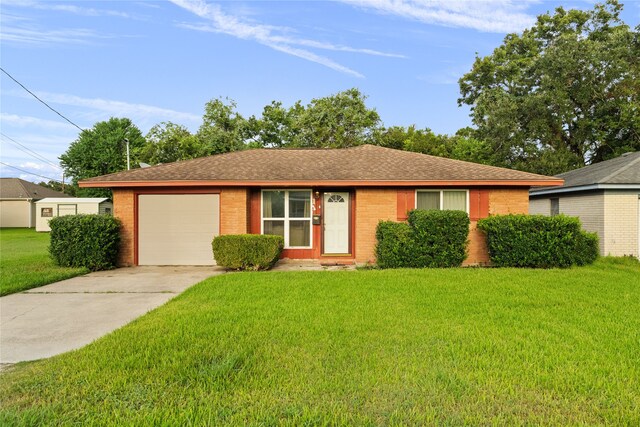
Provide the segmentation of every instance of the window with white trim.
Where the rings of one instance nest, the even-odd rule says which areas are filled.
[[[278,235],[283,236],[285,243],[285,248],[311,248],[312,236],[312,194],[311,190],[262,190],[262,234]]]
[[[460,210],[468,213],[468,190],[418,190],[416,193],[416,208],[424,210]]]

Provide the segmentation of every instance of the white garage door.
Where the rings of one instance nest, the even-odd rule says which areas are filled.
[[[184,195],[139,195],[138,204],[138,265],[214,265],[211,243],[214,236],[219,235],[219,194],[195,194]]]

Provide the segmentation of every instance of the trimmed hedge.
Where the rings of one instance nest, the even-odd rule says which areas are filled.
[[[455,210],[444,211],[430,210],[412,210],[408,216],[408,223],[412,227],[414,239],[414,258],[418,267],[455,267],[460,266],[467,256],[467,248],[470,220],[466,212]]]
[[[491,217],[483,219],[478,222],[478,228],[486,233],[490,258],[493,265],[501,267],[518,267],[541,268],[568,267],[575,265],[584,265],[592,263],[599,255],[598,238],[596,234],[583,231],[579,218],[560,215],[554,216],[532,215],[505,215]]]
[[[381,268],[394,268],[409,267],[412,260],[411,256],[413,244],[412,228],[407,224],[390,221],[382,221],[377,225],[376,234],[377,243],[376,250],[377,266]]]
[[[381,268],[393,268],[408,267],[412,268],[435,267],[456,267],[461,265],[467,255],[466,251],[470,220],[467,214],[461,211],[411,210],[408,217],[408,224],[389,221],[381,221],[378,225],[376,232],[377,243],[376,248],[377,265]]]
[[[120,221],[112,216],[95,214],[89,215],[80,214],[55,217],[48,222],[51,230],[49,252],[51,257],[56,265],[67,267],[85,267],[92,271],[111,269],[116,267],[120,238]]]
[[[241,235],[224,235],[215,237],[212,243],[213,255],[217,265],[222,266],[226,268],[240,270],[263,270],[271,268],[278,260],[284,247],[284,240],[282,236],[247,234]]]

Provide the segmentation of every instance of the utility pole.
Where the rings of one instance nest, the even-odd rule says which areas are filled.
[[[130,153],[129,142],[128,138],[123,139],[126,143],[127,164],[127,170],[130,170]]]

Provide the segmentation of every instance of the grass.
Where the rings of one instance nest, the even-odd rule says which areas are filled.
[[[333,272],[233,273],[205,280],[158,309],[82,349],[47,360],[17,365],[0,375],[0,425],[348,425],[465,424],[640,425],[640,264],[627,260],[602,259],[592,266],[562,270],[468,269]]]
[[[86,273],[86,269],[58,267],[51,260],[48,253],[49,233],[39,233],[32,229],[7,229],[0,229],[0,296],[6,295],[26,290]]]

